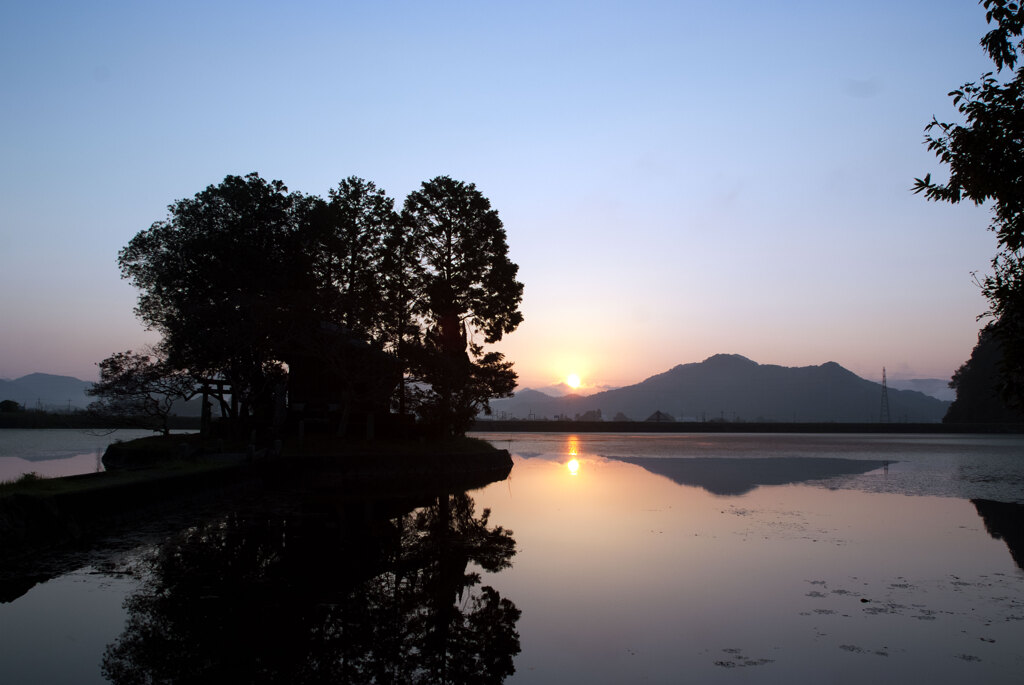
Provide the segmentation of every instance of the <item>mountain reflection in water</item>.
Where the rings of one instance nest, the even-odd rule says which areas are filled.
[[[481,577],[469,564],[491,573],[509,567],[516,548],[511,531],[490,524],[487,509],[477,516],[473,499],[465,493],[436,496],[428,506],[413,508],[362,501],[340,505],[260,507],[229,513],[182,531],[154,549],[143,572],[143,585],[128,598],[126,629],[103,655],[102,674],[114,683],[290,682],[295,683],[346,682],[418,683],[500,682],[514,671],[513,658],[521,649],[516,625],[521,611],[490,586],[481,585]]]
[[[727,496],[743,495],[762,485],[780,485],[827,479],[847,475],[858,475],[889,466],[891,462],[886,461],[815,457],[715,458],[607,457],[616,460],[634,464],[652,473],[666,477],[678,484],[701,487],[713,494]]]

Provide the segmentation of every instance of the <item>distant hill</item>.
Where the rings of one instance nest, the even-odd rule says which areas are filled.
[[[956,393],[954,389],[949,386],[950,379],[907,379],[903,380],[888,380],[888,387],[903,390],[914,390],[944,401],[953,401],[956,397]]]
[[[536,391],[522,391],[511,398],[491,401],[494,416],[527,418],[531,415],[538,419],[566,416],[572,418],[587,411],[600,410],[606,420],[620,413],[634,420],[644,420],[658,410],[684,421],[738,420],[743,421],[812,422],[878,422],[881,404],[881,384],[862,379],[833,361],[818,366],[792,367],[759,364],[739,355],[718,354],[701,362],[681,365],[636,384],[583,397],[576,395],[552,397]],[[890,387],[887,394],[892,422],[940,422],[950,403],[913,390],[900,390]]]
[[[0,380],[0,400],[14,400],[28,409],[40,409],[50,411],[65,411],[85,408],[96,399],[85,394],[94,383],[73,377],[40,373],[34,373],[12,380]],[[201,412],[201,399],[197,398],[187,403],[177,402],[173,413],[181,416],[199,416]]]
[[[0,400],[14,400],[28,409],[37,409],[65,411],[69,409],[83,409],[93,400],[84,393],[94,384],[73,377],[40,373],[33,373],[14,380],[0,380]]]

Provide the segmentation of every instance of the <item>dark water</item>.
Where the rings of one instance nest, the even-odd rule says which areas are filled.
[[[1021,549],[1024,455],[1022,438],[957,436],[547,435],[483,435],[514,455],[511,477],[472,492],[427,493],[387,500],[304,485],[300,494],[287,486],[233,494],[224,501],[199,503],[127,528],[84,549],[45,554],[5,569],[0,608],[0,682],[589,682],[1017,682],[1024,671],[1024,556]]]

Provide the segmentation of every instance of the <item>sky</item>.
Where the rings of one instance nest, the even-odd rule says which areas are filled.
[[[95,380],[101,358],[157,340],[132,314],[137,293],[116,269],[116,254],[135,234],[167,216],[167,206],[233,174],[258,173],[307,194],[323,195],[352,174],[373,181],[400,202],[422,182],[441,174],[474,183],[500,213],[524,289],[523,324],[496,347],[515,362],[522,387],[545,387],[577,373],[584,389],[626,385],[717,353],[739,353],[759,363],[804,366],[834,361],[866,378],[948,378],[970,355],[986,304],[971,274],[984,275],[996,248],[986,207],[931,204],[910,191],[915,177],[947,175],[922,142],[930,118],[957,120],[947,92],[992,69],[977,42],[985,32],[984,10],[971,0],[583,2],[50,2],[3,3],[0,22],[0,379],[41,371]]]

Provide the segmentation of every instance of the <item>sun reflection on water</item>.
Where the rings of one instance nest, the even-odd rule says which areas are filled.
[[[572,476],[578,475],[580,464],[578,457],[579,455],[579,438],[575,435],[571,435],[567,437],[566,448],[566,452],[571,458],[566,464],[567,469]]]

